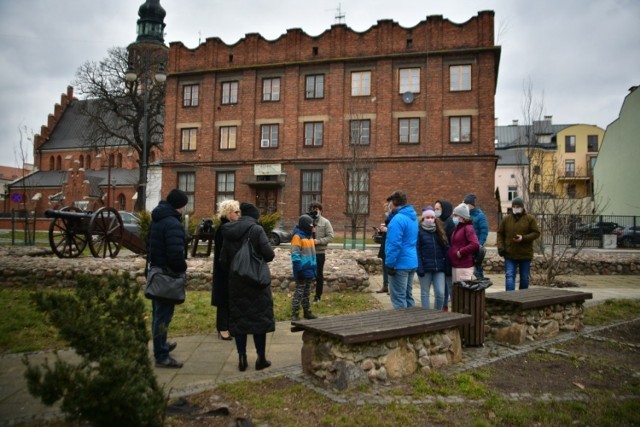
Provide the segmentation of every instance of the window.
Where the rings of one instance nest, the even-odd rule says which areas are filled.
[[[598,135],[588,135],[588,152],[598,152]]]
[[[541,185],[538,183],[534,183],[534,191],[535,193],[539,193],[541,190]]]
[[[278,127],[277,123],[272,125],[261,125],[261,135],[260,148],[278,148]]]
[[[348,176],[348,191],[347,210],[349,214],[368,214],[369,210],[368,208],[369,204],[369,176],[368,171],[349,171]]]
[[[370,141],[370,120],[352,120],[350,123],[350,128],[351,134],[350,143],[354,145],[369,145]]]
[[[510,201],[517,197],[518,197],[517,187],[515,186],[508,186],[508,200]]]
[[[450,117],[450,142],[471,142],[471,117],[467,116],[462,117]]]
[[[351,96],[369,96],[371,91],[370,89],[371,79],[371,71],[366,71],[364,72],[352,72],[351,87]]]
[[[576,151],[576,138],[573,134],[569,136],[565,136],[565,152],[569,153],[571,152],[572,153]]]
[[[420,68],[408,68],[406,69],[400,69],[399,76],[399,93],[403,93],[407,92],[418,93],[420,92]]]
[[[238,102],[238,84],[237,80],[232,82],[226,82],[222,83],[222,104],[234,104]]]
[[[90,169],[91,167],[91,156],[89,155],[87,155],[86,160],[86,169]]]
[[[186,193],[188,197],[188,201],[186,206],[184,208],[182,212],[189,213],[194,211],[195,201],[195,172],[182,172],[178,174],[178,188]]]
[[[568,184],[566,188],[567,192],[567,196],[570,198],[575,198],[577,194],[576,188],[577,190],[576,184]]]
[[[420,119],[416,118],[410,119],[399,119],[399,143],[419,143],[419,137]]]
[[[305,124],[304,133],[304,146],[323,146],[323,122],[310,122]]]
[[[534,175],[539,175],[541,171],[541,169],[539,165],[535,165],[534,167],[533,165],[533,171]]]
[[[450,66],[450,91],[467,91],[471,90],[471,65],[457,65],[453,66]]]
[[[219,146],[220,150],[228,150],[236,148],[237,134],[237,126],[229,126],[227,127],[220,127],[220,137]]]
[[[123,157],[122,153],[118,153],[117,156],[117,162],[116,167],[121,168],[123,167]]]
[[[324,75],[310,75],[306,76],[305,89],[305,99],[324,98]]]
[[[181,151],[195,151],[197,147],[197,128],[185,128],[181,130]]]
[[[51,156],[49,160],[49,170],[55,170],[55,160],[54,156]]]
[[[84,168],[84,157],[85,156],[81,155],[79,157],[79,166],[80,168]]]
[[[217,207],[223,200],[233,200],[235,197],[235,172],[218,172],[216,178],[216,199]]]
[[[568,177],[574,177],[575,175],[575,161],[573,160],[565,160],[565,176]]]
[[[262,101],[279,101],[280,97],[280,78],[267,78],[263,80],[263,92]]]
[[[183,107],[194,107],[198,106],[199,98],[199,84],[194,84],[190,85],[183,85]]]
[[[316,170],[303,170],[301,173],[301,214],[306,214],[309,206],[312,201],[317,201],[321,202],[322,190],[322,171]]]

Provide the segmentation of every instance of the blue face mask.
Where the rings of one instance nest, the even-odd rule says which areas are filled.
[[[458,225],[460,220],[459,219],[458,217],[453,217],[452,220],[454,224],[455,225],[457,226]]]
[[[441,211],[437,210],[436,209],[435,214],[436,218],[440,218],[442,213]]]

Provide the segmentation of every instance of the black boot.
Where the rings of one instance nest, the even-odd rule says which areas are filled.
[[[239,362],[238,366],[239,370],[243,372],[247,369],[248,365],[247,358],[246,354],[239,354]]]
[[[292,318],[292,322],[294,321],[298,321],[300,320],[299,315],[297,311],[295,311],[294,313],[293,311]]]
[[[264,356],[258,356],[258,358],[255,365],[256,370],[261,370],[267,368],[271,366],[271,362],[267,360],[266,359]]]
[[[317,319],[317,315],[316,317],[310,310],[306,309],[303,314],[305,319]]]

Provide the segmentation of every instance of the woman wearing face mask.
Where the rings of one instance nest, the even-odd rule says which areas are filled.
[[[450,246],[448,252],[448,256],[452,266],[452,278],[453,282],[471,280],[474,272],[474,265],[473,254],[477,252],[479,248],[479,242],[473,227],[468,207],[463,203],[455,208],[453,212],[453,221],[456,226],[451,238]]]
[[[430,206],[423,209],[422,216],[417,243],[418,265],[417,273],[419,278],[421,293],[421,304],[423,308],[430,308],[430,288],[433,283],[435,301],[433,309],[442,310],[444,300],[445,278],[445,262],[447,251],[447,238],[441,221],[437,219],[434,209]]]
[[[447,239],[447,246],[450,245],[452,233],[455,229],[455,225],[452,218],[453,206],[448,200],[437,200],[434,205],[434,209],[437,220],[438,219],[442,222]],[[452,294],[452,268],[448,257],[446,257],[445,270],[445,285],[444,294],[443,311],[448,311],[449,296]]]

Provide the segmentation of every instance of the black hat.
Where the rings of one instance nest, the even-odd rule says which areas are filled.
[[[301,215],[299,219],[298,224],[298,228],[304,232],[309,235],[311,235],[312,231],[313,223],[313,219],[308,215]]]
[[[524,207],[524,201],[523,199],[519,197],[515,197],[512,201],[512,206],[519,206]]]
[[[463,203],[467,204],[476,205],[476,195],[474,194],[467,194],[464,198]]]
[[[257,220],[259,218],[260,214],[260,213],[256,206],[250,203],[246,202],[242,202],[240,205],[240,209],[242,217],[243,216],[248,216],[253,218]]]
[[[178,189],[174,189],[167,195],[166,201],[176,210],[181,208],[185,206],[188,202],[188,196],[182,191]]]

